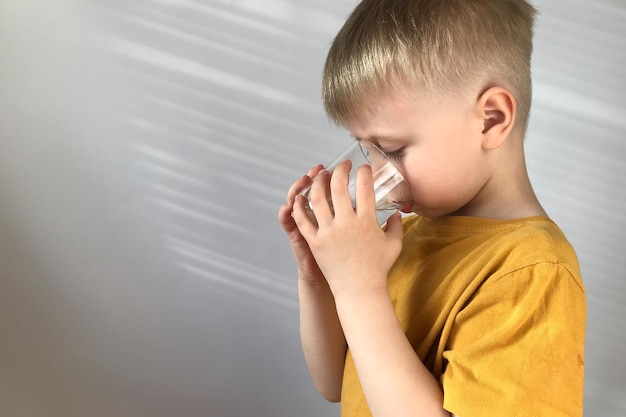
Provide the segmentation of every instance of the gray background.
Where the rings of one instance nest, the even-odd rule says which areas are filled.
[[[319,76],[327,47],[356,1],[316,0],[209,0],[67,1],[0,0],[0,415],[8,417],[134,417],[337,416],[338,408],[319,399],[308,377],[299,345],[295,275],[288,245],[276,221],[276,212],[290,183],[315,163],[326,161],[349,142],[347,135],[326,122],[319,99]],[[527,144],[530,173],[544,205],[577,248],[588,293],[586,416],[626,416],[625,304],[626,170],[626,127],[625,84],[626,4],[621,0],[537,0],[540,9],[534,65],[535,101]]]

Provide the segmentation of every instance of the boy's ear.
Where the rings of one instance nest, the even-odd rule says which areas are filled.
[[[501,87],[491,87],[482,93],[477,102],[477,110],[479,117],[483,119],[482,144],[482,148],[486,150],[490,150],[498,148],[504,143],[513,128],[516,114],[516,102],[514,97],[510,91]]]

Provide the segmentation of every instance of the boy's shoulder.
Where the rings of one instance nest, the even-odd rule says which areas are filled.
[[[496,263],[498,258],[503,268],[502,272],[509,268],[516,268],[541,264],[551,264],[568,270],[582,288],[577,256],[573,247],[557,224],[549,218],[540,216],[511,220],[499,220],[469,217],[450,217],[430,219],[416,215],[404,217],[403,221],[406,245],[412,245],[419,242],[430,247],[450,246],[456,248],[471,258],[484,258]]]

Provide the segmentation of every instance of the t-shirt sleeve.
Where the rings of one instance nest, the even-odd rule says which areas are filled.
[[[498,278],[491,278],[482,285],[455,317],[444,354],[444,371],[441,378],[444,394],[444,409],[462,417],[492,416],[523,417],[581,417],[583,410],[584,348],[586,309],[584,289],[565,267],[557,263],[546,262],[526,267]]]

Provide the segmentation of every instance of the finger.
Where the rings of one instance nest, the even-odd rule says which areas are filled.
[[[288,191],[287,196],[287,202],[293,202],[295,195],[302,193],[311,186],[312,182],[312,178],[316,176],[324,167],[320,163],[314,167],[310,169],[308,173],[296,181],[292,185]]]
[[[280,208],[278,216],[280,224],[286,233],[290,241],[294,255],[298,256],[304,252],[308,252],[308,245],[297,226],[293,214],[293,203],[287,203]]]
[[[319,225],[326,224],[332,221],[334,217],[333,213],[333,209],[330,203],[330,192],[329,190],[330,174],[327,170],[321,170],[315,178],[314,177],[309,195],[310,205]]]
[[[293,229],[297,229],[292,216],[293,206],[293,201],[285,203],[281,206],[278,212],[278,219],[279,223],[286,233],[289,234],[295,230]]]
[[[320,164],[318,164],[310,170],[307,174],[307,176],[309,176],[311,178],[315,177],[323,168],[324,170],[324,165]]]
[[[303,179],[305,184],[305,185],[302,189],[298,190],[298,193],[304,195],[307,199],[309,198],[310,188],[312,184],[312,179],[320,173],[324,168],[323,164],[318,164],[309,171]]]
[[[297,195],[293,207],[293,218],[296,226],[299,232],[304,238],[307,242],[314,237],[317,231],[317,227],[313,221],[310,218],[307,212],[306,205],[307,207],[307,201],[305,197],[301,195]]]
[[[363,165],[357,170],[356,183],[356,210],[357,214],[365,216],[376,216],[375,210],[376,206],[373,179],[371,165]]]
[[[387,241],[387,247],[392,250],[396,252],[394,256],[399,256],[402,249],[403,243],[403,233],[404,235],[403,225],[400,213],[396,212],[388,219],[386,227],[385,234]]]
[[[345,160],[336,166],[330,179],[331,200],[333,204],[334,211],[336,217],[339,213],[354,214],[354,210],[349,191],[350,171],[353,163],[349,160]]]
[[[287,202],[293,202],[296,195],[300,193],[311,185],[312,182],[310,177],[307,175],[305,175],[296,181],[295,181],[289,189],[287,195]]]

